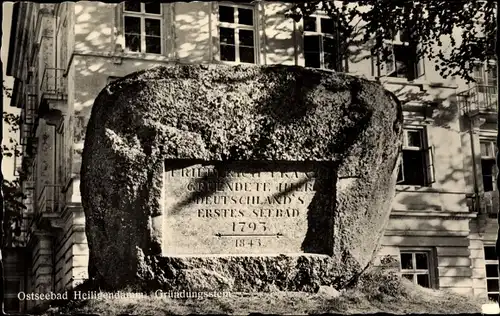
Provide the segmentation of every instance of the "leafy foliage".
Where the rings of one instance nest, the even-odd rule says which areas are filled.
[[[3,242],[2,246],[12,246],[21,244],[22,240],[20,238],[23,212],[26,208],[23,201],[26,197],[22,190],[19,179],[9,180],[2,178],[2,189],[4,200],[4,206],[3,223],[0,223],[3,227]],[[7,144],[2,144],[2,157],[21,157],[22,153],[19,149],[20,147],[16,139],[11,136],[19,130],[20,123],[20,119],[19,115],[3,112],[3,122],[9,126],[9,135]],[[5,87],[5,81],[3,87],[4,94],[8,97],[11,97],[11,90]]]
[[[443,77],[454,76],[461,77],[468,81],[474,81],[471,76],[475,60],[484,61],[495,59],[494,41],[496,37],[496,1],[476,1],[464,0],[450,1],[440,0],[418,1],[369,0],[353,1],[311,1],[294,4],[288,14],[296,20],[311,14],[320,8],[337,21],[337,27],[341,41],[345,40],[346,44],[341,49],[344,54],[349,54],[348,49],[349,45],[370,44],[374,53],[381,55],[383,60],[387,59],[388,53],[384,41],[393,39],[395,34],[399,31],[407,31],[410,38],[410,43],[419,44],[419,54],[426,56],[430,59],[436,61],[436,69]]]

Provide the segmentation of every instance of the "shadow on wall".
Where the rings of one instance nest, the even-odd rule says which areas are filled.
[[[73,139],[75,146],[75,159],[80,161],[87,124],[93,103],[100,91],[105,88],[109,76],[121,77],[136,71],[143,70],[166,62],[166,60],[123,59],[117,58],[111,60],[105,55],[112,56],[121,54],[114,43],[115,32],[110,17],[115,15],[114,5],[96,2],[91,5],[79,5],[76,11],[77,37],[76,50],[99,52],[103,57],[92,56],[76,57],[74,61],[74,87],[75,95],[74,106]],[[270,64],[279,63],[296,63],[295,47],[287,45],[294,42],[299,52],[304,51],[301,44],[302,29],[289,30],[289,24],[282,19],[286,10],[281,9],[281,4],[268,3],[264,10],[278,13],[264,19],[264,25],[277,31],[263,31],[266,37],[264,47],[266,54],[266,62]],[[208,31],[204,32],[199,28],[210,28],[205,10],[176,15],[175,28],[183,33],[182,44],[175,45],[165,45],[176,48],[178,57],[171,60],[195,63],[209,62],[209,50],[213,48]],[[394,91],[400,100],[426,100],[437,103],[437,107],[432,116],[431,127],[447,131],[458,138],[460,137],[458,125],[459,110],[456,102],[442,102],[450,98],[446,94],[450,89],[438,88],[427,91],[410,91],[401,86]],[[441,161],[440,168],[436,168],[436,186],[452,186],[464,182],[464,168],[472,168],[473,163],[471,155],[464,153],[461,146],[446,150],[444,143],[440,143],[443,147],[436,152],[435,161]],[[436,201],[444,201],[436,198],[437,192],[400,198],[400,204],[411,205],[419,204],[424,208],[432,208],[436,206]],[[449,229],[437,220],[422,223],[418,230],[444,231]],[[350,62],[358,62],[365,59],[368,47],[352,48],[349,58]],[[459,205],[466,205],[465,193],[460,199],[453,201]],[[457,157],[463,158],[457,163]],[[190,199],[185,203],[191,203]]]
[[[162,57],[156,60],[134,59],[127,59],[98,57],[85,56],[75,60],[75,94],[74,111],[75,115],[74,134],[74,143],[81,143],[84,137],[85,129],[90,113],[90,108],[99,92],[106,86],[108,76],[122,77],[133,72],[149,68],[167,62],[168,58]],[[208,14],[208,8],[211,4],[197,3],[189,6],[185,4],[184,9],[177,8],[174,26],[176,32],[175,43],[169,38],[166,47],[174,47],[176,55],[173,50],[168,52],[171,56],[170,61],[177,61],[191,63],[213,62],[210,58],[210,50],[214,43],[210,43],[210,20]],[[76,4],[76,40],[75,51],[82,51],[98,52],[101,56],[121,56],[120,47],[116,47],[115,39],[118,34],[114,25],[114,18],[117,14],[115,4],[95,3]],[[261,22],[266,27],[263,33],[265,35],[264,48],[267,64],[283,63],[290,64],[296,64],[295,45],[300,53],[304,50],[301,46],[302,30],[298,28],[294,29],[291,18],[285,18],[287,7],[277,3],[266,3],[263,7],[262,13],[270,14]],[[359,61],[367,58],[368,46],[350,50],[349,61]],[[443,107],[438,119],[445,125],[447,121],[453,118],[453,109]],[[164,28],[168,35],[174,30]],[[201,5],[202,9],[194,10]]]
[[[74,116],[70,125],[73,129],[73,173],[79,173],[85,133],[94,100],[108,82],[109,76],[122,77],[136,71],[142,70],[165,63],[167,59],[159,60],[133,59],[90,56],[74,56],[74,89],[75,93],[74,106]],[[114,43],[115,33],[112,16],[116,15],[115,4],[97,3],[77,5],[76,13],[77,31],[76,37],[77,42],[75,47],[77,51],[95,51],[104,56],[117,56],[121,54]],[[176,12],[175,30],[182,34],[182,44],[177,38],[177,57],[170,61],[178,61],[180,56],[186,62],[198,63],[209,62],[211,44],[209,30],[210,26],[207,12],[209,3],[200,10],[181,12]],[[271,12],[272,14],[263,20],[263,24],[274,31],[265,30],[265,40],[266,62],[271,63],[296,63],[295,49],[293,45],[297,46],[299,52],[304,51],[301,45],[302,29],[290,29],[290,18],[286,19],[284,17],[286,11],[281,4],[269,3],[264,6],[264,13]],[[457,125],[457,137],[459,137],[457,121],[459,112],[456,102],[441,102],[448,99],[446,88],[437,88],[427,91],[416,91],[400,85],[394,92],[400,100],[426,100],[438,104],[433,114],[431,126],[454,132]],[[435,172],[445,176],[437,177],[437,186],[463,182],[463,165],[471,166],[471,161],[458,164],[454,162],[458,156],[463,155],[461,147],[454,150],[437,149],[435,160],[442,162],[441,167]],[[350,62],[357,62],[367,58],[368,47],[351,48]],[[429,201],[418,202],[433,205],[435,199],[421,194],[421,199]],[[403,198],[402,203],[411,203]],[[294,113],[287,113],[290,118]],[[460,204],[465,203],[465,198]]]

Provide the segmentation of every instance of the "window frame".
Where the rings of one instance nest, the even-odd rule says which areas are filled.
[[[216,34],[218,40],[217,45],[217,51],[215,55],[218,61],[222,63],[235,64],[250,64],[259,65],[260,63],[260,44],[259,29],[258,9],[257,5],[246,3],[217,2],[214,10]],[[253,41],[254,57],[254,63],[240,62],[240,54],[239,50],[240,46],[239,41],[239,30],[252,30],[254,35]],[[234,46],[235,52],[235,61],[222,60],[221,49],[222,43],[220,33],[220,27],[230,28],[235,30],[235,42]],[[253,25],[238,24],[238,8],[247,9],[252,9]],[[221,22],[219,18],[219,11],[221,6],[233,8],[235,21],[233,23],[227,22]]]
[[[428,275],[429,284],[429,288],[434,289],[438,289],[438,282],[436,270],[437,269],[436,264],[435,253],[433,249],[429,248],[415,248],[399,248],[399,272],[402,278],[404,274],[413,274],[412,282],[418,285],[417,279],[416,275]],[[416,254],[420,254],[424,252],[427,256],[427,269],[416,269]],[[403,253],[412,254],[413,269],[402,269],[402,263],[401,256]]]
[[[403,142],[400,148],[400,162],[397,180],[397,185],[406,186],[425,187],[429,187],[436,182],[434,163],[434,146],[430,145],[427,131],[425,126],[404,126],[403,131]],[[404,177],[404,160],[403,151],[415,151],[422,152],[423,162],[422,168],[424,181],[424,184],[411,184],[403,183],[406,181]],[[408,145],[408,136],[409,132],[418,132],[420,135],[420,147],[412,146]]]
[[[164,15],[165,11],[164,4],[160,2],[160,13],[145,13],[145,7],[146,3],[140,2],[141,11],[127,11],[125,8],[125,1],[117,5],[121,5],[121,15],[122,39],[122,43],[124,52],[128,54],[132,54],[139,55],[145,54],[157,56],[164,56],[166,53],[165,40],[166,40]],[[126,46],[125,19],[127,17],[134,17],[140,19],[140,51],[132,51],[128,50]],[[146,49],[146,31],[145,20],[147,19],[154,19],[160,21],[160,53],[147,52]]]
[[[6,276],[5,278],[5,282],[10,281],[18,281],[19,283],[19,291],[23,293],[24,289],[23,278],[19,276]],[[23,310],[23,301],[18,299],[18,294],[18,293],[11,294],[6,291],[5,290],[4,297],[6,299],[17,299],[19,300],[19,308],[17,312],[15,313],[21,313]],[[14,311],[6,309],[6,312],[14,312]]]
[[[479,145],[480,150],[481,160],[481,179],[483,187],[483,191],[486,192],[492,192],[490,191],[485,191],[484,187],[485,189],[484,175],[482,171],[482,167],[483,161],[493,161],[493,168],[491,178],[492,176],[492,191],[496,191],[497,189],[497,182],[496,184],[497,178],[497,169],[495,161],[496,159],[496,140],[491,138],[480,138],[479,142],[480,146]],[[482,143],[488,143],[488,146],[490,150],[494,153],[490,156],[483,156],[483,154],[481,146]]]
[[[377,78],[381,78],[381,77],[394,79],[405,80],[412,82],[421,78],[425,79],[425,59],[423,54],[420,54],[420,49],[421,45],[418,43],[412,43],[408,40],[403,39],[403,31],[397,31],[392,40],[383,39],[383,43],[384,49],[388,49],[390,53],[390,59],[382,62],[383,59],[380,53],[375,56],[372,52],[372,67],[373,71],[372,74],[375,74]],[[400,46],[413,47],[414,59],[416,60],[408,60],[407,66],[408,68],[405,77],[391,76],[391,74],[397,73],[397,69],[396,56],[394,46]],[[389,63],[393,63],[389,68]],[[392,68],[391,72],[387,71]]]
[[[484,257],[484,266],[485,272],[484,276],[485,276],[484,280],[486,288],[486,294],[488,299],[490,294],[495,294],[500,296],[500,276],[494,277],[488,277],[486,273],[486,265],[496,265],[497,269],[496,269],[498,272],[498,260],[492,260],[486,259],[486,247],[490,247],[495,248],[495,244],[489,244],[485,243],[482,248]],[[488,291],[488,280],[492,280],[490,279],[496,279],[499,284],[499,290],[495,292],[492,292]]]
[[[306,36],[318,36],[320,39],[319,43],[320,67],[315,69],[342,71],[344,67],[343,67],[342,63],[343,59],[340,59],[338,48],[339,43],[340,39],[336,32],[335,34],[324,33],[321,28],[321,19],[329,19],[333,22],[335,28],[335,20],[326,14],[320,11],[319,11],[308,16],[310,18],[315,18],[316,31],[306,31],[304,25],[302,18],[302,31],[303,49],[302,49],[304,56],[304,66],[306,61],[306,57],[305,40]],[[337,52],[335,52],[335,68],[331,69],[325,67],[325,58],[324,39],[325,37],[334,40],[336,44]]]
[[[498,76],[496,79],[497,82],[490,83],[490,79],[488,75],[488,68],[490,67],[494,70],[491,72],[497,76],[496,63],[494,60],[489,60],[487,61],[474,61],[473,64],[473,69],[472,73],[473,75],[473,79],[477,79],[480,78],[482,82],[478,84],[478,81],[472,83],[477,86],[481,85],[486,86],[496,87],[498,83]],[[476,70],[479,69],[481,73],[481,76],[476,76]]]

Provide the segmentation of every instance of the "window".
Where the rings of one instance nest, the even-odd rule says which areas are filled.
[[[433,147],[428,147],[426,144],[426,138],[423,128],[413,128],[411,129],[404,129],[404,136],[401,154],[400,170],[398,176],[398,184],[408,185],[427,186],[435,182],[434,176],[433,153]]]
[[[125,39],[125,50],[129,52],[137,52],[157,54],[162,54],[163,49],[162,38],[162,18],[161,3],[157,2],[144,3],[134,2],[125,2],[124,6],[123,23]]]
[[[498,105],[497,82],[498,81],[497,76],[496,67],[493,62],[486,63],[475,63],[474,66],[472,76],[475,82],[472,84],[467,96],[471,100],[468,102],[474,103],[474,106],[480,110],[489,111],[497,111]]]
[[[433,278],[432,267],[430,258],[431,252],[429,251],[401,251],[400,254],[401,271],[401,275],[414,283],[427,288],[433,288]]]
[[[329,69],[341,71],[341,66],[339,58],[340,54],[339,47],[339,39],[336,32],[334,20],[330,17],[312,16],[304,17],[304,50],[305,66],[308,67]]]
[[[6,289],[5,298],[5,311],[9,313],[17,313],[21,312],[21,303],[18,297],[18,293],[22,291],[21,282],[21,278],[6,278],[4,288]]]
[[[414,80],[424,75],[425,73],[424,60],[419,48],[419,45],[411,42],[409,34],[407,32],[399,31],[392,41],[385,43],[382,53],[374,58],[373,68],[377,70],[377,76],[384,77],[382,76],[404,78],[410,80]]]
[[[486,281],[488,298],[497,302],[499,301],[499,286],[498,263],[498,259],[495,250],[495,246],[484,246],[485,263],[486,277]]]
[[[226,61],[244,63],[257,63],[256,58],[256,49],[254,8],[250,6],[234,5],[223,4],[225,5],[219,5],[218,13],[219,17],[219,24],[218,26],[220,42],[220,61]]]
[[[497,83],[497,72],[496,68],[494,64],[486,63],[478,63],[474,66],[473,73],[473,78],[478,88],[483,90],[482,92],[488,92],[487,89],[489,87],[496,89]]]
[[[495,141],[481,140],[480,142],[481,154],[481,158],[482,176],[483,182],[484,192],[488,192],[496,190],[496,164],[495,159],[496,145]]]

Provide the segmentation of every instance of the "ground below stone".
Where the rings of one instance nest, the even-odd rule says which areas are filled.
[[[366,314],[379,313],[404,314],[424,313],[439,314],[476,314],[481,312],[481,305],[487,301],[476,298],[460,295],[445,291],[433,290],[414,285],[408,281],[393,277],[387,278],[373,277],[356,286],[341,292],[322,290],[317,293],[289,292],[249,293],[241,293],[233,292],[227,297],[196,299],[177,299],[165,297],[149,296],[138,298],[96,299],[84,301],[73,301],[63,306],[55,308],[45,315],[62,314],[70,314],[118,315],[122,314],[133,315],[149,315],[154,316],[178,314],[221,314],[244,315],[252,313],[298,315],[330,313],[341,314]]]

